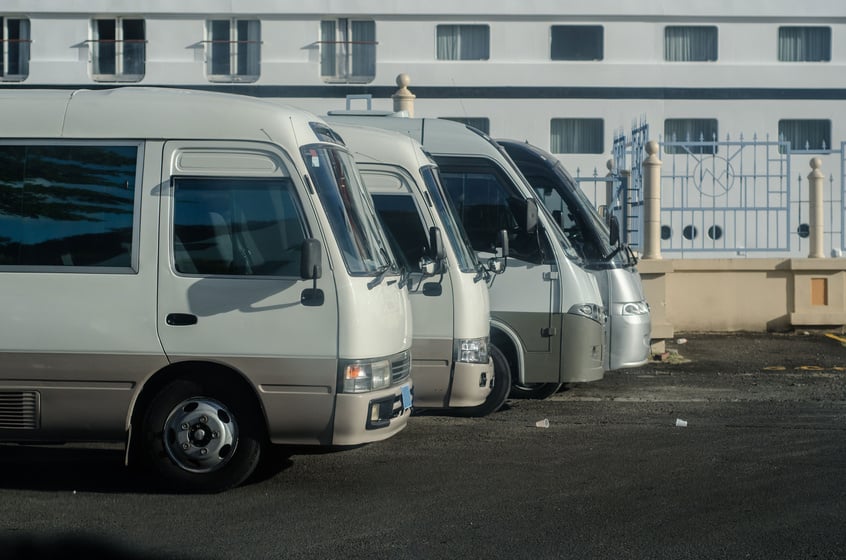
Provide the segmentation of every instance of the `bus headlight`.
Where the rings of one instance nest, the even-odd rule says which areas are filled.
[[[625,316],[644,315],[649,314],[649,306],[647,302],[643,301],[637,302],[630,302],[623,304],[622,309],[622,315]]]
[[[455,340],[455,349],[454,353],[456,362],[473,363],[480,363],[484,364],[488,363],[489,357],[489,350],[488,352],[489,340],[488,336],[483,338],[459,339]]]
[[[358,361],[350,362],[342,366],[341,372],[342,390],[345,393],[357,393],[366,392],[389,387],[391,384],[391,365],[390,361],[385,359],[373,361]]]
[[[569,309],[569,313],[579,315],[593,320],[600,323],[604,323],[606,318],[605,309],[601,306],[594,304],[584,303],[586,304],[575,304]]]

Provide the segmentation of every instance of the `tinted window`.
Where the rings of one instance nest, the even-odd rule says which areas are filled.
[[[535,232],[530,234],[525,231],[526,202],[499,172],[483,163],[477,166],[453,165],[446,158],[437,160],[441,170],[442,181],[450,198],[455,206],[473,248],[478,252],[496,253],[495,243],[499,231],[505,229],[509,235],[510,255],[521,260],[538,264],[544,261],[544,256],[551,258],[551,252],[544,242],[544,237],[538,235],[540,228]]]
[[[131,267],[138,146],[68,145],[49,146],[37,145],[0,145],[0,265],[44,266]]]
[[[178,272],[189,274],[299,276],[299,269],[302,243],[306,236],[303,222],[290,180],[286,178],[262,179],[220,178],[175,178],[174,183],[174,251],[175,267]]]
[[[587,25],[559,25],[551,27],[551,50],[550,55],[552,60],[603,60],[603,28],[599,26]]]
[[[395,195],[373,194],[372,198],[387,235],[388,240],[395,255],[407,271],[420,272],[419,261],[428,254],[428,243],[426,230],[413,199],[412,195]]]

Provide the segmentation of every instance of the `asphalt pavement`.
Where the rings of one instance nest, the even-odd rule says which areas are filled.
[[[846,555],[846,348],[837,333],[816,332],[807,334],[682,334],[667,345],[669,353],[637,369],[608,373],[602,381],[571,386],[544,401],[510,400],[502,410],[480,419],[425,414],[414,417],[403,432],[385,442],[333,452],[294,451],[264,478],[222,494],[207,496],[152,494],[122,468],[122,451],[103,448],[24,447],[0,445],[0,558],[88,557],[76,544],[110,545],[144,558],[221,559],[512,559],[842,559]]]

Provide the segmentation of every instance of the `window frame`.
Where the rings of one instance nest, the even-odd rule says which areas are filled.
[[[455,122],[457,122],[466,126],[471,127],[482,132],[490,137],[490,117],[438,117],[438,118]],[[476,126],[476,124],[480,124],[484,126]]]
[[[261,20],[257,18],[213,18],[205,20],[204,63],[206,77],[210,82],[233,83],[251,83],[257,81],[261,75],[261,46],[263,42],[261,38]],[[214,45],[220,43],[227,43],[228,53],[228,73],[214,73],[214,67],[216,63]],[[219,22],[228,22],[229,28],[227,39],[215,39],[214,25]],[[247,35],[253,34],[249,26],[254,25],[256,38],[240,40],[238,27],[241,22],[248,24]],[[242,53],[246,59],[243,65],[247,67],[244,73],[239,73]],[[255,61],[251,62],[251,48],[255,49]],[[249,72],[251,63],[255,65],[255,72]]]
[[[555,61],[581,61],[592,62],[604,60],[604,26],[596,24],[585,25],[573,24],[556,24],[550,26],[550,60]],[[568,43],[566,37],[559,37],[556,41],[556,30],[564,30],[567,29],[586,34],[590,31],[594,31],[598,30],[598,37],[591,37],[592,41],[598,39],[599,47],[598,57],[588,55],[578,56],[564,57],[556,57],[554,48],[557,42],[562,41]]]
[[[0,265],[0,272],[44,273],[129,274],[137,274],[139,270],[141,231],[141,202],[144,189],[142,188],[143,166],[145,155],[145,143],[141,141],[118,141],[84,140],[50,141],[42,139],[25,140],[0,140],[0,146],[11,146],[62,147],[68,146],[95,147],[131,147],[136,149],[136,159],[134,175],[134,189],[132,206],[133,216],[129,266],[64,265]]]
[[[777,59],[780,62],[795,63],[827,63],[832,61],[832,32],[830,26],[814,26],[786,25],[784,26],[779,26],[777,33]],[[802,50],[807,52],[808,49],[804,42],[808,40],[812,31],[819,31],[827,36],[827,46],[825,56],[820,58],[808,58],[807,54],[801,58],[783,58],[782,40],[788,40],[783,36],[783,32],[788,30],[803,31],[802,44]]]
[[[715,25],[668,25],[664,27],[663,52],[663,58],[665,62],[680,63],[690,63],[717,62],[719,59],[719,28]],[[668,34],[671,30],[694,30],[713,30],[713,53],[706,53],[703,58],[670,58],[668,44],[669,39]],[[707,51],[703,47],[702,52]]]
[[[120,17],[95,17],[90,20],[89,61],[89,69],[92,80],[100,82],[140,82],[146,75],[146,48],[147,40],[146,19],[142,17]],[[141,52],[140,73],[126,73],[126,43],[140,43],[142,47]],[[98,63],[105,55],[100,53],[101,43],[114,43],[113,62],[115,72],[107,73],[94,71],[100,67]],[[124,39],[125,29],[123,24],[127,21],[141,21],[143,39]],[[99,22],[112,22],[114,26],[114,39],[100,39]]]
[[[348,83],[359,84],[372,82],[376,78],[377,56],[376,21],[372,19],[356,18],[329,18],[319,20],[319,69],[321,79],[327,83]],[[355,23],[372,23],[373,41],[357,41],[353,39]],[[330,75],[323,72],[325,62],[323,58],[329,56],[325,51],[330,44],[335,47],[331,54],[334,61],[334,73]],[[372,68],[372,72],[365,74],[355,74],[356,61],[365,63]],[[367,56],[363,54],[356,57],[357,45],[363,48],[372,47],[372,56],[367,60],[358,60]],[[334,40],[329,41],[324,35],[324,25],[329,23],[333,25]],[[343,47],[342,52],[338,52],[339,47]],[[346,67],[346,72],[342,71]]]
[[[21,17],[11,17],[3,15],[0,18],[0,44],[2,48],[0,52],[0,81],[9,82],[20,82],[26,80],[29,75],[29,67],[31,51],[30,46],[32,42],[31,37],[31,27],[29,18]],[[8,73],[9,61],[12,54],[11,43],[18,43],[17,64],[22,71],[14,74]],[[19,36],[16,40],[9,38],[9,21],[17,21],[19,25],[18,32]]]
[[[605,142],[605,124],[603,118],[565,117],[558,117],[550,119],[550,152],[556,155],[589,154],[593,155],[606,153]],[[598,127],[601,134],[599,139],[598,146],[591,151],[560,151],[555,134],[556,123],[564,123],[571,122],[576,123],[581,122],[586,125],[589,123],[598,123]],[[585,141],[579,139],[573,149],[579,148]]]
[[[398,250],[410,273],[419,275],[423,273],[420,267],[420,259],[416,262],[410,262],[404,246],[399,241],[392,228],[386,224],[379,206],[379,201],[391,199],[396,200],[410,201],[412,206],[416,213],[417,219],[414,223],[418,224],[421,240],[425,243],[423,253],[420,258],[430,255],[431,250],[428,244],[428,230],[429,226],[418,203],[416,196],[411,191],[401,192],[394,192],[374,191],[370,193],[373,200],[374,208],[380,221],[380,224],[388,237],[388,241],[396,258]],[[407,224],[407,228],[413,228],[412,224]],[[396,243],[395,247],[391,242],[392,238]]]
[[[810,154],[814,153],[821,154],[827,154],[831,152],[832,132],[832,119],[794,119],[779,119],[778,124],[778,135],[779,141],[790,141],[790,153],[801,153]],[[827,137],[822,137],[822,143],[826,145],[817,148],[811,147],[810,144],[807,148],[803,145],[800,147],[791,140],[787,138],[782,129],[782,127],[788,123],[794,124],[803,123],[826,123],[827,127]],[[784,150],[780,146],[780,150]]]
[[[178,252],[177,242],[177,215],[180,210],[180,185],[196,189],[196,183],[205,182],[198,190],[207,194],[216,191],[208,186],[216,183],[228,188],[222,188],[218,192],[233,201],[237,198],[239,204],[243,205],[246,199],[243,193],[235,194],[246,186],[258,190],[256,186],[266,186],[262,191],[272,198],[274,187],[287,197],[293,212],[290,216],[277,214],[272,217],[277,224],[295,218],[302,237],[297,244],[287,246],[282,250],[300,249],[303,241],[312,236],[296,183],[291,175],[271,176],[173,174],[170,179],[172,196],[172,205],[169,222],[171,267],[175,274],[188,277],[275,278],[300,279],[300,259],[293,260],[293,270],[288,273],[241,271],[230,270],[223,272],[180,270],[176,257]],[[249,256],[257,253],[262,256],[264,262],[272,261],[281,254],[256,250],[264,246],[253,238],[254,230],[237,228],[245,224],[233,218],[226,225],[231,234],[228,239],[231,243],[234,263],[238,238],[242,238],[240,255],[244,256],[243,262],[249,263]],[[244,214],[247,219],[253,218],[252,214]],[[187,254],[191,252],[188,248],[183,247]],[[243,239],[250,239],[252,243],[247,243]],[[187,202],[191,203],[193,199],[187,198]],[[257,251],[250,251],[251,246]],[[201,209],[208,211],[207,207]]]
[[[671,155],[682,155],[687,153],[699,155],[716,155],[719,150],[719,122],[717,118],[704,117],[688,118],[665,118],[663,125],[664,141],[663,153]],[[704,123],[714,123],[713,129],[710,138],[701,133],[699,138],[688,138],[690,137],[670,139],[667,133],[667,129],[668,123],[680,123],[684,121],[689,121],[692,125],[697,121]],[[674,143],[689,143],[695,150],[682,150],[680,146],[666,146],[667,142]]]
[[[461,62],[486,61],[490,60],[491,49],[490,28],[490,24],[473,23],[475,24],[437,24],[435,36],[435,60],[443,62]],[[482,57],[462,58],[462,40],[462,30],[472,28],[485,29],[486,33],[486,39],[485,52]],[[456,37],[457,43],[451,47],[456,51],[456,58],[442,58],[440,46],[440,31],[445,28],[455,28],[457,31]]]

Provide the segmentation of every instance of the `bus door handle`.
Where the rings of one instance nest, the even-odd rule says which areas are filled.
[[[184,326],[193,325],[197,323],[198,319],[196,315],[183,313],[172,313],[167,315],[166,320],[166,324],[173,326]]]

